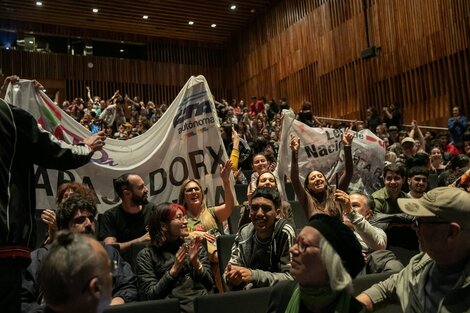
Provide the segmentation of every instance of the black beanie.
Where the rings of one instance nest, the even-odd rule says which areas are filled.
[[[343,266],[348,271],[352,278],[355,278],[365,265],[365,261],[362,252],[361,246],[352,230],[339,220],[328,215],[322,214],[316,214],[311,217],[307,225],[312,227],[319,231],[330,244],[341,258]]]

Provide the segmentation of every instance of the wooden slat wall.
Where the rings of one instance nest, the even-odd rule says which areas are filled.
[[[157,103],[165,103],[170,104],[191,75],[205,75],[212,92],[218,99],[229,97],[225,68],[225,49],[206,48],[203,44],[191,44],[175,41],[162,41],[148,45],[148,53],[150,61],[86,56],[78,56],[54,54],[45,54],[8,50],[0,50],[0,66],[5,75],[16,74],[21,77],[46,81],[65,82],[66,90],[61,90],[63,99],[72,99],[76,97],[86,97],[85,86],[90,86],[94,95],[98,95],[104,98],[110,98],[117,89],[131,96],[139,96],[145,101],[151,100]],[[87,67],[89,63],[93,64],[92,68]]]
[[[415,118],[425,124],[444,126],[452,105],[460,106],[466,115],[470,115],[470,62],[469,47],[470,25],[470,0],[370,0],[368,10],[371,45],[381,46],[380,56],[366,60],[360,59],[360,53],[367,47],[362,0],[285,0],[272,9],[252,27],[231,40],[228,60],[231,71],[233,93],[246,100],[252,95],[262,95],[277,98],[285,95],[293,108],[298,109],[303,101],[313,101],[315,113],[320,116],[364,119],[367,106],[376,106],[381,112],[382,106],[396,102],[404,113],[404,122],[409,123]]]

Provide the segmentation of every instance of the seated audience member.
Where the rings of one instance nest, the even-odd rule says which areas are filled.
[[[213,288],[213,280],[210,263],[205,250],[202,246],[202,237],[194,237],[189,243],[185,243],[185,239],[189,234],[185,208],[177,204],[164,203],[158,205],[151,210],[148,224],[152,245],[139,252],[137,259],[137,271],[139,290],[142,300],[146,300],[170,298],[178,298],[182,312],[193,312],[193,300],[198,296],[206,294]]]
[[[290,250],[292,257],[292,266],[290,272],[296,282],[280,282],[274,286],[270,298],[270,304],[268,312],[284,312],[288,313],[301,312],[343,312],[363,312],[363,306],[352,297],[352,280],[362,269],[364,265],[364,259],[361,252],[361,247],[352,231],[339,220],[323,214],[315,214],[310,220],[307,226],[302,229]]]
[[[366,259],[366,266],[362,273],[366,274],[400,270],[404,267],[401,263],[391,251],[385,250],[387,245],[387,236],[384,230],[369,223],[369,221],[373,214],[375,202],[365,194],[357,192],[352,192],[349,197],[350,201],[350,206],[345,206],[345,223],[352,225],[356,237],[361,245],[362,251]]]
[[[422,166],[414,166],[408,171],[407,176],[407,180],[408,186],[410,191],[406,194],[410,198],[414,198],[416,199],[422,197],[425,192],[427,188],[427,184],[429,175],[429,170]]]
[[[273,173],[268,170],[264,170],[261,174],[257,179],[256,188],[263,187],[267,187],[272,188],[278,191],[278,185],[277,180]],[[286,219],[289,224],[295,229],[295,224],[292,209],[288,201],[282,201],[281,208],[280,217]],[[250,214],[249,201],[244,202],[240,209],[240,215],[239,228],[242,226],[251,222],[250,218]]]
[[[469,169],[460,177],[452,184],[448,186],[457,187],[468,192],[470,192],[470,169]]]
[[[257,187],[257,181],[259,177],[262,172],[269,171],[271,168],[271,164],[265,154],[261,153],[258,153],[253,155],[252,160],[252,166],[253,172],[251,176],[250,181],[248,186],[247,195],[248,200],[251,198],[251,194],[254,192]]]
[[[403,185],[405,176],[405,168],[399,166],[394,164],[391,164],[384,167],[383,175],[384,179],[384,187],[376,191],[372,194],[375,204],[375,212],[387,214],[395,214],[401,212],[398,206],[397,201],[398,198],[406,198],[407,196],[401,189]]]
[[[67,230],[73,233],[89,235],[91,237],[95,237],[95,217],[97,213],[95,202],[88,197],[82,197],[82,195],[76,194],[69,197],[61,206],[57,214],[57,224],[58,230]],[[43,294],[41,289],[43,282],[39,280],[40,273],[38,272],[40,265],[51,250],[51,245],[49,244],[32,252],[32,261],[24,273],[22,284],[22,312],[42,312],[43,308]],[[138,300],[138,294],[136,284],[136,278],[129,264],[122,259],[118,251],[111,246],[104,245],[105,251],[111,260],[116,266],[116,271],[113,272],[113,284],[111,305],[121,304]]]
[[[356,298],[365,304],[369,311],[391,302],[399,302],[403,312],[470,312],[469,284],[470,278],[470,216],[470,194],[455,187],[440,187],[432,190],[419,199],[399,199],[398,203],[403,212],[416,217],[415,230],[418,236],[421,253],[412,258],[409,264],[403,270],[384,281],[374,285]]]
[[[336,188],[329,185],[327,179],[322,172],[315,170],[310,171],[305,178],[304,185],[301,184],[299,177],[298,155],[300,147],[300,139],[292,135],[290,139],[290,147],[292,151],[291,174],[292,185],[299,202],[304,209],[307,217],[308,218],[315,214],[325,214],[342,219],[341,201],[337,201],[341,197],[337,190],[343,191],[347,191],[353,172],[353,165],[351,148],[351,144],[353,140],[353,134],[346,128],[343,133],[342,140],[345,158],[345,170],[339,179]]]
[[[292,278],[288,272],[291,266],[289,250],[292,245],[295,232],[285,219],[280,218],[281,206],[281,199],[278,191],[269,187],[260,187],[255,190],[250,201],[250,215],[251,223],[244,225],[238,232],[232,250],[231,258],[226,268],[225,277],[227,284],[230,289],[241,289],[245,288],[270,286],[280,280],[290,280]]]
[[[59,208],[72,194],[78,194],[82,197],[88,197],[90,201],[94,201],[94,196],[87,185],[75,182],[69,182],[61,184],[58,188],[56,198],[56,203]],[[45,242],[45,244],[52,242],[57,231],[56,214],[56,210],[46,209],[41,212],[41,220],[48,225],[48,237]]]
[[[55,240],[51,246],[49,252],[40,265],[39,278],[43,292],[46,308],[44,312],[71,313],[102,313],[108,306],[111,300],[112,286],[112,273],[114,269],[114,264],[109,258],[103,246],[97,241],[89,236],[73,233],[66,231],[58,232]]]
[[[470,165],[470,158],[462,154],[457,155],[453,155],[450,160],[450,165],[447,170],[443,171],[438,177],[438,186],[447,186],[451,184],[467,170]]]
[[[127,258],[127,252],[132,244],[148,242],[150,238],[149,234],[146,228],[149,212],[154,205],[148,202],[148,190],[143,180],[139,175],[133,174],[123,174],[114,181],[114,189],[116,193],[122,200],[121,204],[106,211],[101,217],[100,232],[100,236],[106,244],[118,244],[120,251],[124,258]]]
[[[219,290],[222,290],[223,286],[218,270],[218,260],[216,244],[216,237],[224,232],[224,228],[223,224],[231,214],[235,205],[235,201],[230,180],[231,168],[232,165],[231,160],[227,160],[224,166],[219,165],[219,170],[224,188],[224,197],[225,203],[212,207],[208,207],[204,199],[204,189],[198,181],[194,179],[188,179],[182,183],[179,195],[178,202],[183,205],[187,213],[189,233],[190,238],[199,237],[203,238],[207,240],[207,249],[210,261],[213,262],[213,271],[216,281],[216,285]]]

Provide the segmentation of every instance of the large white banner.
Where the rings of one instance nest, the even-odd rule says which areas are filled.
[[[277,170],[282,182],[284,175],[290,177],[291,160],[290,135],[293,134],[300,139],[300,148],[298,156],[300,179],[302,183],[307,175],[311,170],[318,170],[325,174],[330,184],[336,184],[336,172],[339,178],[344,170],[344,153],[341,141],[342,135],[342,131],[338,129],[326,128],[312,128],[299,121],[295,120],[292,112],[288,111],[283,111],[283,123],[279,149]],[[350,186],[350,190],[357,190],[365,192],[369,194],[377,189],[376,185],[380,178],[384,166],[385,150],[383,141],[369,130],[363,130],[359,132],[353,132],[355,136],[352,145],[352,150],[354,169],[354,173]]]
[[[188,178],[197,178],[205,188],[207,205],[216,205],[224,202],[223,197],[224,193],[222,180],[220,178],[218,166],[228,159],[220,136],[218,120],[211,92],[204,76],[193,76],[188,81],[160,120],[142,135],[125,141],[108,139],[103,150],[95,153],[90,163],[76,170],[64,171],[52,170],[36,167],[36,183],[37,209],[55,207],[55,194],[58,186],[65,181],[74,181],[86,183],[94,190],[99,201],[99,211],[102,212],[115,205],[120,201],[113,189],[113,179],[125,173],[134,173],[140,175],[146,183],[149,190],[149,201],[157,204],[166,201],[176,201],[182,182]],[[18,85],[8,87],[6,100],[28,111],[36,117],[41,125],[59,138],[71,143],[76,143],[91,135],[89,131],[61,110],[41,91],[35,90],[31,82],[22,80]]]

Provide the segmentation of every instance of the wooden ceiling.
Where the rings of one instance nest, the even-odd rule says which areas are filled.
[[[90,30],[97,30],[96,34],[104,33],[131,34],[148,37],[159,37],[217,43],[223,43],[234,33],[243,29],[260,14],[264,13],[277,0],[143,0],[139,1],[117,0],[38,0],[43,3],[39,7],[34,0],[0,0],[0,20],[10,20],[9,25],[15,25],[15,22],[30,23],[29,25],[45,24],[72,29],[83,29],[85,33],[90,33]],[[231,9],[231,5],[236,5],[236,10]],[[97,13],[91,12],[94,8],[98,9]],[[189,25],[188,21],[193,21],[194,25]],[[149,19],[142,19],[145,14]],[[210,26],[216,23],[216,27]]]

